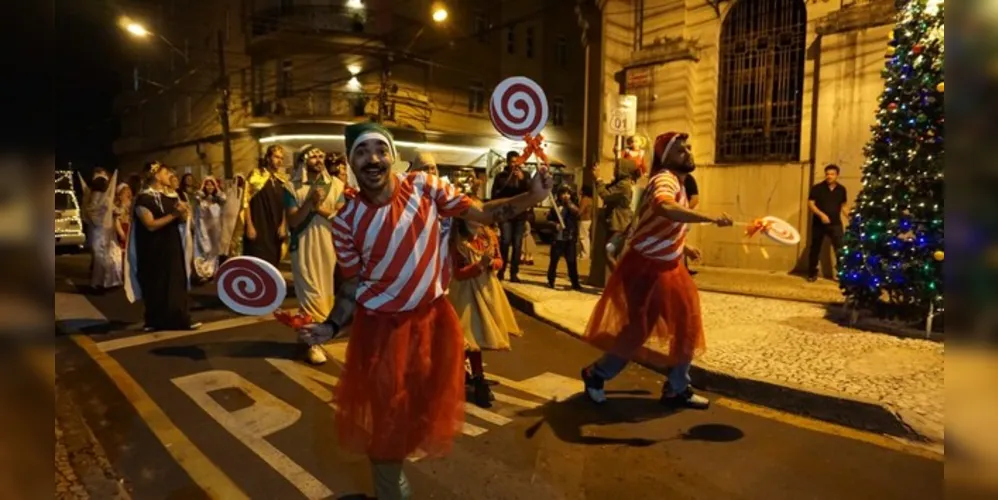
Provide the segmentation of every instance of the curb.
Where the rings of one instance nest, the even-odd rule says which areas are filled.
[[[778,410],[860,430],[882,434],[913,441],[925,443],[933,441],[904,422],[896,412],[878,403],[769,382],[753,378],[700,367],[695,362],[691,369],[692,384],[700,389]],[[520,294],[504,287],[509,302],[515,308],[576,338],[582,337],[569,327],[537,313],[532,300]],[[663,375],[667,374],[667,368],[641,363],[645,367]]]

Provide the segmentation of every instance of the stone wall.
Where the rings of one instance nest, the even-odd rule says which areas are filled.
[[[654,66],[650,86],[633,89],[639,100],[638,133],[652,137],[668,130],[685,130],[691,134],[703,210],[714,212],[723,210],[742,221],[765,215],[780,216],[798,227],[805,241],[794,247],[777,246],[761,236],[746,241],[742,230],[696,227],[689,240],[702,249],[706,265],[790,272],[802,264],[809,227],[806,199],[810,183],[821,181],[824,164],[835,163],[842,168],[842,181],[852,199],[859,193],[863,153],[883,84],[880,74],[890,25],[819,37],[816,31],[818,20],[838,9],[840,4],[822,0],[808,1],[800,161],[778,164],[715,165],[719,42],[722,22],[734,3],[722,3],[719,14],[703,0],[644,0],[641,42],[646,49],[658,40],[681,37],[696,47],[697,61],[679,59]],[[615,76],[634,56],[634,11],[640,4],[635,0],[609,0],[604,10],[604,106],[619,92]],[[602,151],[604,178],[612,172],[613,136],[605,133]]]

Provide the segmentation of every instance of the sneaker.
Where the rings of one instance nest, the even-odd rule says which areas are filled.
[[[317,345],[309,346],[306,356],[307,361],[311,364],[315,365],[319,365],[323,364],[327,362],[327,358],[326,354],[324,350],[321,346]]]
[[[593,373],[591,367],[586,367],[581,372],[581,377],[584,383],[585,392],[590,401],[599,404],[606,402],[606,398],[604,390],[604,380]]]
[[[663,405],[672,408],[686,408],[702,410],[709,408],[709,400],[702,396],[695,394],[692,388],[688,387],[685,391],[671,396],[663,394],[660,401]]]
[[[550,282],[546,285],[550,288],[553,289],[557,289],[555,283]]]
[[[145,333],[151,333],[156,331],[157,330],[155,327],[149,326],[144,326],[141,330]]]
[[[582,286],[578,284],[575,284],[571,286],[571,289],[575,291],[582,291]]]
[[[808,276],[806,280],[808,282],[816,282],[817,280],[817,276]]]
[[[509,281],[512,283],[522,283],[518,276],[511,276]]]
[[[203,323],[199,322],[194,322],[189,325],[188,330],[196,330],[200,329],[203,325]]]

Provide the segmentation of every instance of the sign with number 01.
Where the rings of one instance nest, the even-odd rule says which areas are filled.
[[[607,115],[608,121],[607,125],[610,133],[617,135],[621,135],[628,136],[636,133],[637,110],[637,96],[631,95],[618,95],[612,104]]]

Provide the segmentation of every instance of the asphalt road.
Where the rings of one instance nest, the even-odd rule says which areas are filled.
[[[447,458],[414,461],[405,466],[417,498],[464,499],[879,499],[942,498],[943,462],[901,447],[884,446],[800,424],[800,418],[783,418],[774,413],[747,411],[719,399],[706,411],[667,412],[657,404],[662,376],[633,365],[607,387],[611,400],[604,407],[595,407],[579,396],[578,369],[599,355],[594,349],[545,324],[517,313],[526,336],[514,340],[512,353],[486,353],[486,370],[499,381],[496,404],[490,411],[468,409],[464,432]],[[69,281],[85,277],[86,258],[65,255],[58,260],[57,319],[84,328],[77,338],[62,336],[57,345],[57,390],[72,399],[134,499],[252,498],[256,499],[339,498],[373,493],[367,460],[338,450],[328,397],[346,344],[328,346],[334,361],[316,369],[300,362],[292,333],[277,323],[234,318],[214,300],[210,286],[196,290],[196,319],[208,322],[206,331],[184,336],[149,336],[137,330],[141,312],[117,291],[100,297],[83,297]],[[71,321],[97,310],[104,320]]]

